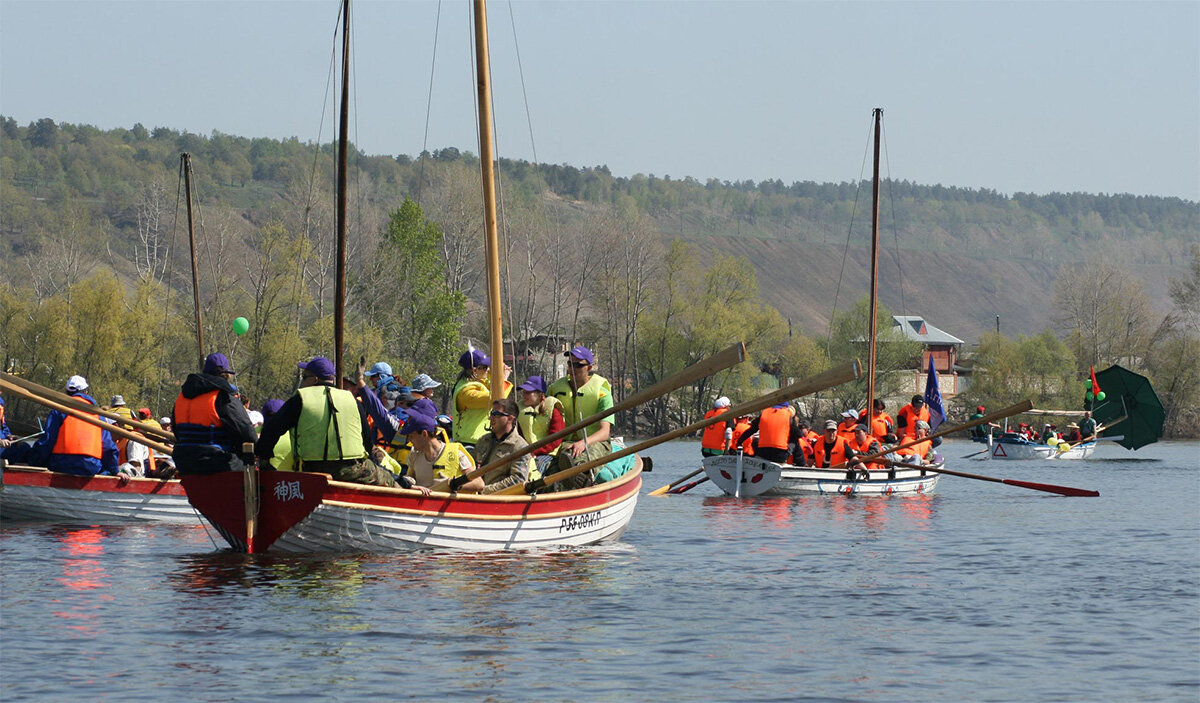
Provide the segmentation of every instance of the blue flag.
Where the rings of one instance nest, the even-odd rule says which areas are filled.
[[[926,406],[929,409],[931,432],[935,430],[945,420],[945,413],[940,392],[938,377],[932,356],[930,355],[924,398]]]

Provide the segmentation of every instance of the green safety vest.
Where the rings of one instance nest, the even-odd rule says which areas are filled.
[[[518,416],[518,425],[522,435],[527,442],[532,444],[547,436],[549,432],[548,428],[555,408],[561,406],[557,398],[546,396],[538,406],[532,407],[522,407]]]
[[[284,471],[296,471],[295,459],[292,452],[292,440],[290,432],[280,436],[274,448],[272,457],[269,462],[273,469]]]
[[[363,445],[361,420],[358,401],[350,392],[324,385],[319,385],[298,389],[301,400],[301,411],[292,438],[295,455],[302,461],[338,461],[350,459],[360,459],[366,456],[366,450]]]
[[[572,390],[568,377],[561,378],[552,383],[548,390],[547,396],[556,398],[561,405],[566,425],[570,426],[599,412],[601,399],[612,397],[611,387],[608,380],[598,375],[592,375],[584,386],[576,391]],[[588,436],[596,433],[600,427],[599,423],[594,423],[585,429]],[[574,441],[583,439],[583,435],[577,432],[569,438]],[[610,417],[604,422],[612,422]]]

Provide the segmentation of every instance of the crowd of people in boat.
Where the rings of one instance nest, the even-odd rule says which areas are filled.
[[[787,402],[764,409],[756,418],[746,415],[707,426],[701,437],[701,453],[705,456],[741,453],[745,456],[756,456],[776,463],[817,468],[847,467],[856,471],[884,470],[891,464],[927,465],[933,461],[933,449],[941,443],[940,438],[931,438],[930,414],[922,396],[914,395],[908,404],[899,409],[894,420],[886,411],[885,402],[874,398],[871,413],[853,408],[842,412],[840,419],[819,420],[820,433]],[[725,413],[730,406],[729,398],[719,396],[705,416],[709,418]]]
[[[404,382],[385,361],[357,371],[353,391],[342,387],[331,360],[320,356],[299,364],[300,379],[298,391],[288,399],[269,399],[256,411],[239,395],[235,371],[224,353],[209,354],[201,371],[187,376],[170,415],[156,422],[147,407],[125,416],[173,432],[174,446],[170,456],[156,455],[147,447],[56,409],[51,412],[42,436],[36,443],[15,445],[5,436],[4,459],[79,475],[168,476],[164,463],[183,476],[242,470],[250,463],[269,470],[300,470],[329,473],[335,480],[381,486],[487,494],[518,486],[529,493],[580,488],[611,481],[630,471],[638,460],[632,455],[605,462],[601,460],[621,446],[606,418],[510,461],[500,461],[559,431],[614,407],[611,383],[595,372],[595,357],[588,347],[578,346],[567,352],[568,373],[548,385],[541,376],[530,376],[518,387],[508,380],[512,370],[503,364],[500,400],[492,401],[489,355],[472,349],[462,355],[445,414],[433,399],[442,383],[423,372]],[[96,406],[83,376],[71,376],[65,392],[77,400]],[[586,463],[594,466],[548,485],[544,477]],[[108,410],[124,415],[127,411],[123,397],[114,396]],[[476,477],[469,474],[494,463],[496,467]]]

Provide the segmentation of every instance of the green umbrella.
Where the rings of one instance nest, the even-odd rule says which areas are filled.
[[[1147,378],[1116,364],[1095,375],[1100,387],[1105,393],[1104,401],[1095,403],[1093,417],[1106,428],[1100,433],[1105,436],[1124,435],[1118,443],[1127,448],[1133,450],[1155,442],[1162,436],[1165,414],[1162,404]],[[1111,425],[1107,424],[1123,417],[1121,421]]]

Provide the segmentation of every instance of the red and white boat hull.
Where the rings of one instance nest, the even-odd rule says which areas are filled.
[[[255,552],[304,553],[363,551],[402,551],[431,548],[470,551],[512,550],[597,544],[618,539],[632,517],[641,483],[640,471],[634,471],[610,483],[580,490],[534,496],[485,496],[436,493],[425,497],[417,491],[366,486],[334,481],[322,473],[260,472],[257,525],[252,549],[247,549],[242,473],[229,473],[182,479],[191,501],[210,520],[234,550]]]
[[[44,520],[98,524],[145,521],[197,524],[200,518],[191,506],[179,481],[138,478],[131,479],[123,485],[117,477],[100,475],[88,477],[52,472],[42,468],[8,465],[3,472],[3,490],[0,494],[0,517],[5,519]]]

